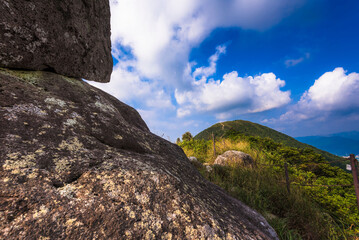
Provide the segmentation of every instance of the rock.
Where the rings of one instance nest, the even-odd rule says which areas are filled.
[[[199,162],[196,157],[192,156],[188,157],[188,158],[190,162]]]
[[[207,172],[209,172],[209,173],[213,171],[213,168],[211,166],[207,165],[205,167]]]
[[[212,166],[208,163],[204,163],[203,165],[208,173],[212,172],[213,170]]]
[[[232,165],[253,165],[253,160],[251,156],[250,155],[240,151],[229,150],[224,153],[216,158],[214,164],[225,166]]]
[[[0,67],[19,69],[42,70],[55,72],[66,76],[82,78],[95,81],[104,82],[109,82],[112,69],[112,65],[110,34],[110,12],[108,0],[66,0],[56,1],[38,0],[34,1],[12,0],[0,0]]]
[[[48,72],[0,70],[0,239],[178,239],[278,239],[276,234],[263,217],[239,201],[227,195],[222,189],[204,180],[179,147],[151,133],[139,114],[133,109],[100,90],[82,81]]]

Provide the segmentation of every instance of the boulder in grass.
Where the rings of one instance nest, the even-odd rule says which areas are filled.
[[[216,158],[214,164],[225,166],[234,166],[236,165],[249,166],[253,165],[254,162],[252,157],[250,155],[240,151],[230,150],[224,153]]]
[[[212,166],[210,164],[206,163],[203,164],[203,165],[208,173],[212,172],[213,170]]]
[[[197,158],[193,156],[192,156],[188,157],[188,158],[191,163],[198,162],[199,162]]]

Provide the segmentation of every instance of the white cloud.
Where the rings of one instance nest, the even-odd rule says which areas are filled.
[[[201,84],[207,88],[201,98],[211,111],[232,104],[244,103],[244,93],[238,97],[228,96],[222,105],[217,107],[218,103],[212,103],[208,94],[223,94],[228,84],[234,84],[232,80],[227,80],[220,84],[221,87],[216,87],[216,81],[204,84],[202,80],[194,84],[193,79],[201,78],[206,79],[215,73],[217,60],[226,50],[226,46],[219,46],[215,55],[211,56],[209,67],[199,67],[192,72],[193,67],[195,63],[189,63],[189,54],[193,47],[199,45],[215,28],[232,26],[248,29],[254,29],[261,30],[269,27],[277,23],[306,0],[294,0],[289,3],[285,0],[230,0],[226,1],[218,0],[205,1],[201,0],[183,0],[179,1],[173,0],[110,0],[111,12],[111,24],[113,55],[119,61],[115,67],[110,83],[106,84],[93,83],[97,86],[126,102],[140,108],[157,107],[172,108],[171,95],[174,90],[178,90],[178,100],[181,100],[179,94],[186,95],[197,92]],[[256,76],[253,80],[238,78],[236,85],[240,82],[245,85],[258,86],[252,89],[253,96],[260,96],[261,88]],[[280,105],[272,101],[262,103],[258,100],[251,105],[250,111],[254,112]],[[178,115],[187,115],[191,112],[187,107],[178,110]],[[221,93],[214,93],[217,89],[221,89]],[[188,93],[180,93],[186,89]],[[239,93],[244,90],[238,89]],[[282,99],[278,102],[283,103]]]
[[[217,81],[211,80],[207,82],[203,80],[195,82],[196,86],[191,90],[181,92],[177,90],[175,94],[176,99],[180,107],[177,112],[179,117],[185,116],[195,112],[216,112],[219,119],[228,118],[231,114],[231,112],[238,114],[243,113],[251,113],[260,112],[282,106],[290,102],[290,92],[288,91],[284,92],[279,89],[285,85],[285,82],[279,79],[272,73],[263,74],[259,76],[251,77],[239,77],[237,71],[232,72],[224,75],[222,81],[218,80]]]
[[[219,117],[231,115],[235,108],[243,112],[256,112],[282,105],[289,100],[289,93],[278,90],[285,83],[272,74],[242,78],[236,76],[236,72],[228,73],[221,82],[207,79],[216,72],[218,58],[226,51],[225,45],[218,47],[216,54],[209,59],[209,66],[195,68],[195,62],[189,62],[189,56],[192,49],[200,44],[213,30],[223,27],[239,27],[245,29],[264,30],[277,23],[306,0],[225,0],[119,0],[110,0],[111,12],[112,54],[118,61],[114,69],[110,83],[105,84],[90,82],[94,85],[113,95],[119,99],[137,108],[154,131],[159,133],[164,129],[168,132],[182,132],[183,119],[176,119],[176,108],[173,97],[175,90],[177,99],[180,103],[177,112],[177,116],[188,116],[196,110],[211,111]],[[274,99],[266,89],[272,89],[274,94],[278,93],[278,99]],[[200,93],[200,97],[192,101],[186,98]],[[205,108],[196,107],[205,102]],[[265,97],[263,101],[253,98]],[[212,100],[212,96],[216,99],[222,103]],[[231,89],[232,84],[237,91]],[[170,120],[173,124],[166,124]],[[246,96],[248,90],[250,96]]]
[[[289,103],[290,99],[290,91],[283,92],[279,89],[285,85],[284,81],[279,79],[272,73],[268,73],[257,76],[239,77],[236,71],[231,72],[224,75],[222,80],[207,79],[216,72],[216,64],[221,54],[225,52],[225,48],[219,45],[215,54],[210,57],[208,67],[199,67],[194,70],[192,76],[192,88],[188,90],[182,90],[176,89],[175,94],[176,101],[179,105],[177,112],[177,117],[183,117],[191,114],[195,112],[212,112],[216,114],[217,118],[222,119],[228,118],[233,114],[261,112],[267,110],[279,107]],[[196,80],[199,76],[200,80]]]
[[[110,0],[112,18],[111,19],[113,52],[117,55],[121,53],[120,48],[125,46],[131,49],[131,52],[136,60],[135,67],[140,75],[147,78],[161,80],[166,84],[185,87],[183,75],[188,63],[188,57],[192,48],[196,46],[216,28],[232,26],[250,29],[265,29],[277,23],[284,17],[301,4],[305,0],[294,0],[290,1],[282,0],[230,0],[226,1],[220,0],[180,0]]]
[[[109,93],[122,101],[132,105],[137,104],[143,105],[143,107],[161,108],[168,109],[173,109],[175,108],[171,102],[171,96],[165,92],[163,88],[150,81],[142,81],[140,75],[132,67],[134,62],[130,60],[127,61],[123,61],[115,66],[112,74],[110,83],[105,83],[89,82],[93,85]]]
[[[315,82],[302,96],[299,102],[295,105],[291,107],[291,109],[280,117],[279,121],[298,121],[310,119],[316,119],[321,121],[328,120],[329,116],[337,115],[342,116],[353,114],[359,110],[359,74],[354,72],[354,73],[347,74],[343,68],[337,68],[332,71],[324,74],[318,79]]]

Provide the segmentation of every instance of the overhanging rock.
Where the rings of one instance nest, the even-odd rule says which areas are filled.
[[[113,64],[111,55],[110,26],[110,12],[108,0],[38,0],[34,1],[14,0],[0,0],[0,67],[4,67],[16,69],[45,70],[55,72],[66,76],[75,77],[101,82],[109,82]]]

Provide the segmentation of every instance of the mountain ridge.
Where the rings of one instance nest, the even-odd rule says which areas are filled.
[[[314,146],[301,142],[292,137],[280,132],[265,126],[255,123],[249,121],[241,120],[235,120],[233,121],[229,121],[217,123],[195,135],[194,138],[198,140],[203,139],[207,140],[211,138],[212,133],[217,137],[223,137],[231,131],[249,136],[252,136],[266,138],[266,137],[270,138],[276,142],[281,143],[285,145],[290,147],[303,148],[309,148],[314,150],[322,155],[327,161],[331,162],[340,160],[341,158],[329,152],[319,149]],[[334,165],[343,167],[339,163]]]

